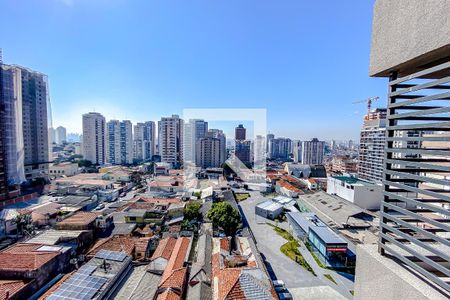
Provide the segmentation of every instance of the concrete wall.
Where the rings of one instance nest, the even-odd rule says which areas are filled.
[[[370,76],[387,76],[390,70],[399,70],[403,73],[410,73],[417,71],[416,67],[449,55],[450,51],[450,1],[446,0],[377,0],[374,6],[372,32],[372,42],[369,73]]]
[[[407,299],[410,300],[417,300],[432,299],[434,300],[447,299],[443,294],[412,273],[392,259],[382,256],[377,251],[377,245],[358,245],[356,253],[357,260],[356,264],[355,285],[355,300]]]
[[[344,186],[341,186],[341,181],[333,178],[329,176],[327,186],[327,194],[335,194],[340,197],[364,209],[375,210],[379,210],[383,198],[381,185],[372,185],[368,186],[364,185],[353,185],[354,189],[351,189],[349,184],[345,183],[344,182]]]

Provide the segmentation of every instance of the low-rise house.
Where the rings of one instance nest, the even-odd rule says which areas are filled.
[[[179,217],[184,215],[184,211],[186,204],[185,202],[180,202],[178,203],[171,203],[168,208],[167,213],[168,217],[173,218]]]
[[[125,215],[125,219],[126,223],[147,224],[154,224],[161,225],[164,221],[164,215],[165,214],[160,211],[155,211],[144,209],[129,209],[125,211],[124,210]]]
[[[135,245],[135,238],[128,236],[111,236],[111,237],[99,239],[95,244],[89,251],[87,254],[87,257],[90,258],[94,257],[99,251],[103,250],[123,252],[130,256],[134,257]]]
[[[295,198],[299,196],[301,194],[303,194],[303,192],[299,187],[295,185],[292,182],[282,179],[276,182],[275,191],[280,194],[290,197]]]
[[[154,174],[155,176],[168,175],[171,168],[171,164],[170,163],[162,162],[158,162],[154,164]]]
[[[76,213],[64,219],[56,224],[56,229],[61,230],[94,230],[96,227],[97,214],[92,212],[76,212]]]
[[[101,250],[96,253],[94,257],[69,277],[64,280],[56,289],[45,295],[45,299],[65,299],[69,300],[90,299],[110,299],[117,292],[119,285],[125,278],[132,267],[131,262],[132,260],[130,256],[123,252]]]
[[[181,237],[177,239],[169,260],[158,285],[156,300],[163,300],[168,299],[179,300],[183,299],[186,287],[187,275],[187,268],[185,263],[188,259],[191,245],[191,239],[187,237]]]
[[[41,244],[18,243],[0,252],[0,296],[4,295],[2,299],[26,299],[30,297],[54,277],[59,274],[65,271],[69,265],[70,253],[70,248],[58,246],[49,246]]]
[[[17,226],[15,222],[16,217],[20,214],[17,210],[18,209],[5,208],[0,211],[0,236],[15,234],[17,230]]]
[[[48,202],[43,204],[28,208],[29,213],[31,213],[32,220],[34,225],[39,227],[41,226],[54,225],[56,222],[58,214],[60,210],[63,205],[58,203]]]
[[[177,239],[172,237],[166,237],[168,238],[161,239],[157,247],[150,260],[150,264],[148,266],[148,270],[154,273],[158,274],[162,274],[165,269],[173,251]]]
[[[277,297],[270,280],[267,274],[260,267],[247,239],[243,237],[238,237],[236,241],[237,249],[232,250],[229,238],[213,238],[212,253],[212,300],[235,299],[266,299],[268,300],[277,299]]]
[[[198,300],[196,299],[209,300],[212,298],[211,282],[212,276],[212,268],[211,264],[212,250],[212,236],[207,232],[205,232],[199,236],[195,250],[193,259],[189,274],[186,295],[186,300]]]
[[[56,230],[50,229],[43,232],[33,237],[24,243],[39,244],[61,246],[69,247],[73,249],[78,253],[80,253],[84,250],[91,246],[93,242],[93,235],[92,231],[88,230]]]
[[[311,178],[306,178],[308,179],[302,179],[301,181],[306,185],[309,190],[317,190],[319,186],[317,181],[315,179]]]
[[[49,168],[49,175],[53,177],[72,176],[80,173],[78,165],[78,163],[64,162],[56,164],[51,164]]]
[[[99,203],[96,197],[87,196],[69,195],[58,199],[57,203],[62,205],[61,210],[68,210],[68,208],[77,208],[78,210],[85,211],[89,211],[95,208],[98,204]]]

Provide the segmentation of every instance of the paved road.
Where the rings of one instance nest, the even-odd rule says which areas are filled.
[[[268,270],[272,269],[275,276],[285,282],[287,288],[303,287],[319,285],[323,285],[323,282],[318,278],[314,276],[309,272],[286,256],[280,251],[280,247],[286,242],[286,240],[274,232],[273,228],[265,223],[257,222],[254,211],[254,206],[265,199],[260,196],[256,196],[260,193],[252,193],[252,196],[246,200],[241,202],[240,205],[250,227],[257,242],[257,248],[268,263]]]
[[[250,192],[251,197],[244,201],[240,202],[241,209],[244,214],[248,224],[251,229],[256,240],[258,249],[266,260],[268,264],[268,270],[273,272],[272,276],[282,280],[286,283],[287,288],[294,288],[329,285],[347,298],[353,298],[349,291],[353,289],[353,282],[349,280],[345,277],[331,270],[323,269],[318,266],[312,256],[303,244],[300,249],[303,255],[318,276],[314,276],[299,265],[287,257],[278,249],[287,241],[274,232],[272,227],[266,224],[267,219],[255,215],[254,210],[255,205],[266,200],[259,192]],[[333,283],[323,276],[329,273],[336,281],[338,285]],[[280,223],[279,226],[286,230],[287,223]]]

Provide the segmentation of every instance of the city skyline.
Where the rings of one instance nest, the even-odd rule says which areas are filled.
[[[4,62],[27,66],[49,76],[54,125],[67,127],[68,132],[81,132],[81,115],[90,111],[100,112],[108,119],[131,120],[133,124],[148,120],[157,121],[162,115],[180,114],[185,107],[204,108],[214,107],[240,108],[244,102],[246,108],[268,108],[268,130],[276,135],[300,139],[357,139],[365,109],[364,104],[352,105],[353,101],[380,95],[379,106],[385,106],[386,97],[385,80],[368,79],[367,64],[369,58],[371,9],[373,1],[363,3],[356,1],[346,4],[326,4],[330,6],[339,5],[341,9],[320,10],[321,5],[290,2],[280,5],[260,4],[250,5],[238,4],[239,10],[231,3],[208,7],[200,2],[189,5],[180,2],[173,5],[137,2],[125,6],[122,2],[48,1],[43,4],[33,1],[25,7],[8,1],[3,4],[10,12],[0,22],[5,28],[18,13],[41,24],[39,39],[34,38],[30,28],[18,24],[13,34],[6,32],[3,37]],[[36,50],[31,53],[19,47],[25,37],[31,38]],[[335,125],[331,130],[316,118],[318,113]],[[151,18],[129,17],[141,11],[147,11]],[[137,49],[126,45],[138,44],[142,55],[133,52]],[[346,82],[350,77],[353,82],[351,88]],[[209,10],[204,15],[200,13],[206,6]],[[267,26],[265,19],[270,19],[272,26]],[[317,27],[314,33],[308,29],[312,26]],[[80,47],[81,41],[90,47]],[[333,53],[327,50],[332,43]],[[181,24],[191,24],[184,29]],[[327,89],[320,88],[327,82]],[[52,42],[61,39],[61,44]],[[334,78],[332,83],[326,78]]]

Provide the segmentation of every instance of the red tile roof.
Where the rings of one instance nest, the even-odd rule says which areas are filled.
[[[8,299],[12,297],[18,292],[30,283],[26,281],[22,280],[0,280],[0,299]]]
[[[45,245],[41,244],[17,244],[6,249],[0,253],[0,269],[6,270],[29,271],[37,270],[42,266],[49,262],[61,253],[58,251],[37,251],[41,247]]]
[[[63,225],[69,225],[67,224],[74,225],[88,225],[93,222],[97,218],[98,214],[93,212],[78,212],[73,215],[65,219],[58,223],[58,224]]]
[[[157,300],[180,300],[181,298],[182,297],[173,291],[171,290],[167,290],[162,293],[158,295]]]
[[[172,237],[168,237],[161,240],[160,241],[157,248],[156,249],[151,258],[151,260],[153,260],[157,258],[162,257],[168,260],[169,260],[177,240]]]
[[[134,252],[135,248],[135,239],[129,236],[117,235],[108,238],[100,239],[91,249],[87,255],[90,257],[95,256],[96,253],[101,250],[117,251],[121,251],[126,253],[132,256]]]

